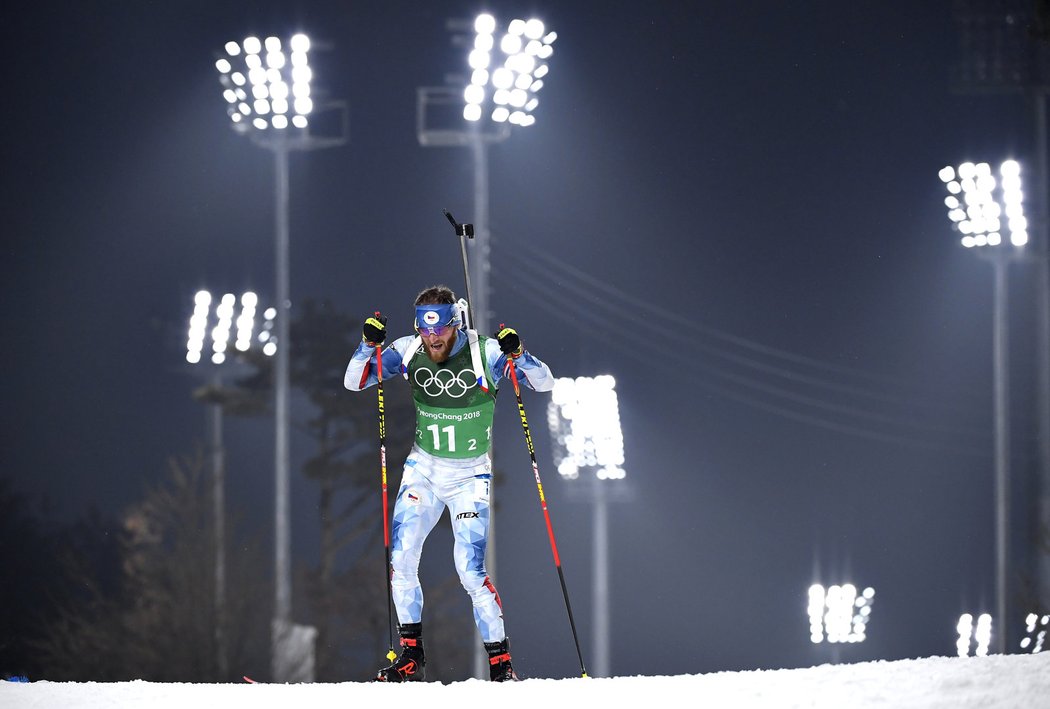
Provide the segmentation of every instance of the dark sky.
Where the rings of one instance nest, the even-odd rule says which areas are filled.
[[[499,19],[536,14],[559,34],[535,124],[491,150],[492,307],[558,375],[610,373],[617,376],[631,498],[612,507],[613,673],[653,674],[802,666],[828,661],[827,648],[810,644],[804,597],[811,582],[872,584],[878,592],[868,642],[845,653],[850,660],[952,654],[958,613],[992,610],[991,269],[950,232],[937,172],[944,164],[1031,155],[1029,114],[1021,96],[953,93],[950,74],[960,55],[951,2],[629,2],[489,3]],[[72,519],[92,505],[116,514],[163,474],[166,458],[191,451],[204,439],[204,411],[189,396],[199,379],[184,366],[181,333],[197,289],[253,290],[273,299],[273,156],[230,130],[213,61],[227,40],[303,29],[333,47],[313,58],[317,82],[350,104],[350,140],[345,147],[291,156],[292,303],[316,296],[363,315],[378,307],[389,314],[393,332],[408,332],[414,293],[433,282],[462,285],[458,246],[440,209],[472,221],[472,163],[463,149],[420,147],[414,133],[416,90],[461,70],[444,21],[472,17],[481,6],[466,2],[230,2],[98,2],[25,4],[2,24],[7,101],[3,117],[4,472],[25,493],[49,496],[55,516]],[[497,568],[516,656],[530,676],[574,676],[576,661],[513,398],[507,394],[497,414],[497,465],[504,473]],[[545,428],[547,396],[527,392],[526,402],[582,641],[590,645],[590,505],[573,500],[554,469]],[[1033,266],[1020,264],[1012,280],[1014,471],[1023,484],[1033,467]],[[272,485],[271,422],[230,422],[230,502],[259,527],[259,544],[269,545]],[[293,489],[297,561],[309,564],[315,539],[314,488],[298,478]],[[442,526],[427,549],[445,571],[448,532]]]

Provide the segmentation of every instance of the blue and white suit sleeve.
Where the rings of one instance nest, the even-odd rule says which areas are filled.
[[[375,348],[362,341],[358,346],[347,366],[344,376],[344,388],[353,391],[359,391],[376,384],[378,380]],[[400,370],[404,354],[414,338],[410,335],[396,340],[382,351],[383,380],[391,379],[400,374]]]
[[[525,350],[522,355],[513,361],[517,369],[519,382],[536,391],[544,392],[552,390],[555,384],[555,379],[548,366]],[[504,376],[510,378],[506,370],[508,358],[501,350],[497,340],[489,338],[486,342],[485,355],[493,373],[494,380],[497,385]]]

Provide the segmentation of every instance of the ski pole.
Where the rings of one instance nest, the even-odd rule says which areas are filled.
[[[397,657],[393,645],[392,583],[390,527],[388,516],[388,493],[385,436],[385,410],[383,386],[382,351],[382,344],[376,344],[378,392],[378,412],[382,493],[382,512],[384,532],[385,556],[385,573],[387,590],[389,647],[387,657],[392,663]],[[376,310],[375,315],[377,321],[380,317],[380,312]]]
[[[523,403],[515,365],[509,358],[507,364],[515,393],[520,417],[525,438],[530,457],[541,505],[552,550],[555,565],[557,569],[569,620],[581,668],[582,677],[588,677],[583,659],[560,558],[557,548],[552,524],[543,489],[530,430]],[[500,327],[501,331],[504,327],[501,323]]]

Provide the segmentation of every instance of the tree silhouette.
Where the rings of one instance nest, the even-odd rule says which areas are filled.
[[[211,486],[200,456],[170,462],[168,476],[125,514],[118,540],[120,568],[117,589],[106,589],[99,571],[74,550],[65,558],[66,571],[83,593],[59,603],[36,644],[45,677],[52,680],[103,681],[127,680],[216,682],[234,679],[219,672],[214,630],[218,621],[215,591]],[[266,586],[260,561],[247,552],[227,557],[229,588],[237,590],[226,604],[228,648],[231,667],[265,666],[268,641]]]

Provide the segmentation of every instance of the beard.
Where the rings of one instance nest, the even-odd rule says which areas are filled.
[[[442,363],[448,360],[451,351],[456,343],[457,335],[455,334],[446,341],[442,340],[436,343],[439,347],[435,350],[430,342],[424,340],[424,350],[433,363]]]

